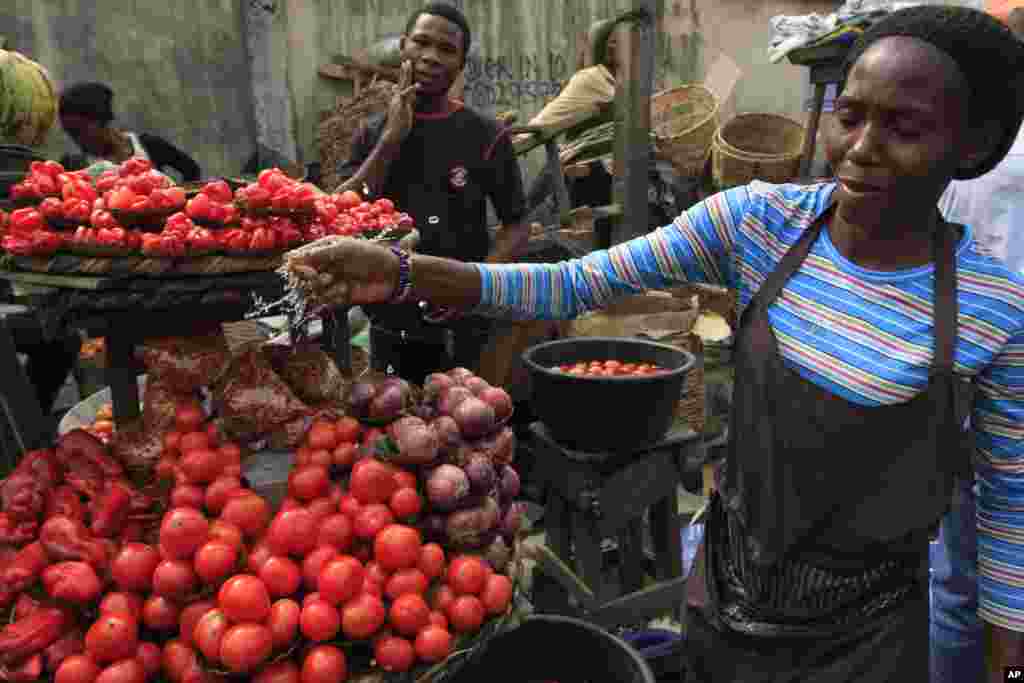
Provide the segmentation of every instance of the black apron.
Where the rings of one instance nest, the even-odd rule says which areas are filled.
[[[941,222],[935,242],[934,362],[926,389],[906,403],[876,407],[857,406],[803,378],[782,360],[766,311],[807,256],[825,221],[821,215],[784,257],[743,312],[735,342],[736,373],[730,450],[721,477],[720,493],[713,494],[706,522],[705,536],[688,589],[687,681],[694,683],[766,682],[823,683],[928,682],[928,538],[949,505],[954,479],[965,469],[965,436],[953,367],[957,317],[954,227]]]

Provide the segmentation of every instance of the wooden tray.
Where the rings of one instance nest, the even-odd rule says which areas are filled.
[[[86,256],[67,253],[59,253],[51,257],[28,257],[8,256],[6,262],[9,270],[22,271],[41,274],[99,276],[119,278],[161,278],[204,275],[226,275],[242,273],[274,271],[282,264],[282,254],[244,257],[217,255],[180,259],[146,257],[141,255],[120,257],[102,256]]]

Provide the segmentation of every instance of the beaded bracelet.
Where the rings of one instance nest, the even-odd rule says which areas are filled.
[[[412,291],[412,280],[411,255],[406,251],[392,245],[389,249],[398,257],[399,261],[398,279],[394,295],[392,296],[391,303],[403,303],[410,295]]]

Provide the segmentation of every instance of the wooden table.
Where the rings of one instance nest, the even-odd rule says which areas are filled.
[[[55,305],[67,308],[60,322],[62,327],[86,331],[89,336],[106,338],[107,371],[111,389],[115,421],[121,423],[137,418],[141,411],[136,377],[139,371],[135,358],[135,347],[146,339],[170,336],[187,336],[199,325],[245,320],[253,310],[254,295],[271,302],[283,295],[283,280],[272,271],[216,276],[185,276],[173,278],[101,277],[9,271],[0,271],[0,278],[34,292],[30,297],[38,308]],[[347,368],[351,366],[347,310],[338,310],[324,319],[324,346],[331,349],[339,367]]]

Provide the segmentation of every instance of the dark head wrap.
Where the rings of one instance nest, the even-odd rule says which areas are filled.
[[[975,178],[988,172],[1004,158],[1013,144],[1024,115],[1024,46],[1005,25],[986,13],[962,7],[925,5],[894,12],[870,27],[858,40],[848,53],[844,69],[843,86],[851,68],[869,47],[883,38],[895,36],[906,36],[927,42],[951,57],[963,74],[969,90],[968,102],[969,125],[976,127],[995,119],[1003,132],[999,143],[991,155],[972,168],[960,171],[955,177],[959,179]]]
[[[91,82],[75,84],[63,91],[60,97],[59,107],[61,114],[72,114],[82,116],[106,124],[114,119],[113,108],[113,92],[110,87],[101,83]]]

